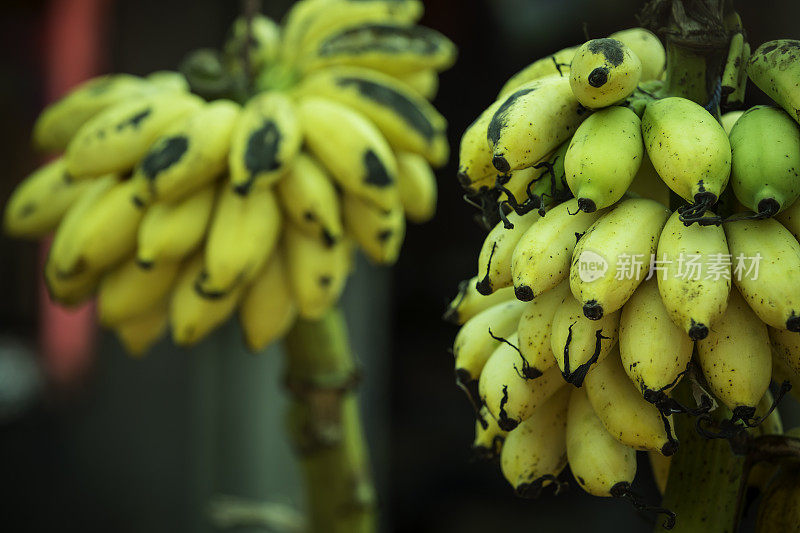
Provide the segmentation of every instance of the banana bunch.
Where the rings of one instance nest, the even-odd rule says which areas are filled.
[[[298,0],[281,26],[263,16],[236,21],[223,52],[201,51],[190,57],[179,72],[159,72],[143,78],[124,74],[102,76],[84,83],[43,111],[34,128],[34,143],[44,151],[60,154],[21,182],[5,206],[4,229],[9,235],[36,239],[55,233],[43,273],[52,299],[69,307],[97,296],[99,322],[116,332],[131,354],[142,354],[169,328],[175,343],[188,346],[201,340],[237,310],[248,347],[255,352],[284,335],[298,317],[316,319],[337,302],[353,266],[353,252],[359,247],[375,264],[394,264],[404,240],[406,219],[420,223],[433,217],[438,189],[432,168],[447,162],[446,122],[429,101],[436,93],[438,73],[454,63],[455,47],[444,35],[415,24],[422,15],[422,2],[414,0]]]
[[[475,448],[483,455],[499,456],[503,474],[519,495],[536,495],[546,486],[560,487],[567,463],[577,483],[590,494],[631,499],[638,451],[648,451],[660,482],[666,483],[667,458],[679,450],[671,418],[689,410],[669,397],[672,390],[691,369],[694,381],[732,413],[731,421],[742,428],[758,426],[771,410],[770,381],[800,383],[800,61],[800,41],[768,42],[751,54],[741,32],[734,34],[722,81],[725,102],[743,101],[743,81],[749,77],[782,107],[760,106],[719,116],[719,99],[706,107],[684,97],[670,95],[664,74],[665,50],[658,38],[643,28],[633,28],[554,53],[529,65],[505,83],[498,97],[462,135],[458,178],[490,229],[479,252],[476,275],[462,283],[444,318],[461,326],[453,346],[457,382],[470,396],[477,415]]]

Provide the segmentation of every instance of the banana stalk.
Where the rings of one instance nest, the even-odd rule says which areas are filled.
[[[358,370],[349,345],[344,318],[339,310],[333,310],[318,321],[298,320],[285,338],[287,353],[286,385],[292,397],[287,423],[293,444],[302,464],[306,485],[309,531],[313,533],[323,532],[340,533],[368,533],[376,530],[375,496],[354,386],[357,382]]]

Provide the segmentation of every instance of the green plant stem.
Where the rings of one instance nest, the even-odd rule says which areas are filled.
[[[358,380],[358,371],[350,348],[344,319],[340,311],[334,309],[318,321],[298,320],[286,337],[287,359],[286,385],[292,396],[287,422],[290,435],[304,471],[308,507],[310,532],[367,533],[375,530],[375,496],[368,460],[368,456],[354,388]]]

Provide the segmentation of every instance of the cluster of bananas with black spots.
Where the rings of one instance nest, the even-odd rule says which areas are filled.
[[[404,240],[406,218],[419,224],[434,216],[438,190],[433,169],[447,162],[446,122],[430,102],[436,92],[438,73],[454,63],[455,46],[441,34],[415,24],[423,12],[422,2],[414,0],[299,0],[281,25],[261,15],[236,21],[223,53],[205,50],[192,54],[177,72],[159,72],[145,78],[118,73],[89,80],[43,111],[33,129],[36,146],[57,156],[18,185],[5,208],[4,230],[15,237],[40,238],[55,232],[44,272],[51,298],[67,306],[75,305],[97,296],[99,321],[116,332],[133,354],[145,352],[169,327],[175,344],[196,344],[237,310],[248,347],[255,352],[284,335],[298,317],[317,319],[336,303],[352,268],[353,252],[359,247],[375,264],[394,264]]]
[[[680,448],[671,419],[679,413],[698,415],[719,405],[732,411],[729,420],[741,432],[779,416],[772,409],[792,382],[800,384],[800,45],[800,41],[778,41],[761,46],[752,54],[741,32],[734,33],[722,80],[724,102],[744,102],[743,82],[748,76],[781,106],[758,106],[720,116],[719,99],[706,106],[666,92],[664,47],[655,35],[639,27],[556,52],[527,66],[504,85],[499,96],[462,135],[458,178],[472,204],[479,204],[490,229],[479,252],[476,275],[462,283],[444,318],[461,326],[453,345],[457,383],[470,394],[478,419],[475,447],[484,454],[499,456],[504,476],[519,494],[534,495],[547,486],[560,487],[567,463],[579,485],[591,494],[636,499],[630,488],[636,474],[636,451],[649,451],[659,482],[665,485],[669,459]],[[681,405],[669,394],[688,373],[705,393],[699,408]],[[769,394],[772,380],[782,386],[780,395]]]

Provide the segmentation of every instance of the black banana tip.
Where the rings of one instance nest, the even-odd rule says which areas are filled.
[[[246,196],[249,192],[251,188],[251,184],[252,183],[248,182],[246,183],[237,185],[233,187],[234,192],[239,195],[242,196]]]
[[[522,285],[514,288],[514,292],[517,299],[521,301],[529,301],[533,300],[534,296],[532,289],[526,285]]]
[[[709,334],[709,330],[707,326],[701,323],[692,323],[692,324],[688,332],[689,337],[694,341],[698,341],[706,338]]]
[[[764,218],[768,218],[772,217],[777,214],[780,210],[780,204],[773,198],[765,198],[760,201],[757,206],[759,215]]]
[[[799,316],[793,312],[791,317],[786,321],[786,326],[787,330],[794,332],[800,332],[800,316]]]
[[[498,171],[503,172],[508,172],[511,170],[509,164],[505,158],[501,155],[495,155],[492,160],[492,164]]]
[[[147,270],[151,269],[154,265],[153,261],[144,260],[140,259],[136,259],[136,262],[139,267],[145,270]]]
[[[597,208],[596,204],[593,200],[586,198],[579,198],[577,201],[579,209],[584,212],[589,213],[595,212]]]
[[[466,385],[473,381],[473,379],[469,371],[465,369],[461,368],[457,368],[455,371],[456,380],[458,384]]]
[[[679,449],[679,445],[678,441],[674,440],[670,440],[662,446],[661,450],[661,454],[668,457],[674,454]]]
[[[585,316],[591,320],[600,320],[603,316],[604,312],[602,306],[595,300],[590,300],[583,305],[583,312]]]
[[[609,69],[605,67],[597,67],[591,71],[587,77],[587,80],[590,86],[597,88],[601,87],[606,83],[608,79]]]
[[[491,295],[493,291],[491,282],[489,278],[486,277],[476,282],[476,291],[485,296]]]

